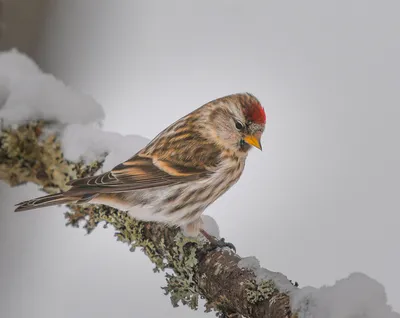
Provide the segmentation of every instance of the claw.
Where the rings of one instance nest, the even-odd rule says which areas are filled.
[[[236,249],[234,245],[232,243],[228,242],[226,242],[224,238],[219,239],[221,240],[215,240],[215,242],[212,242],[210,243],[216,247],[221,247],[219,248],[227,247],[231,249],[236,253]]]
[[[209,234],[203,230],[201,230],[201,232],[206,239],[210,242],[211,247],[208,249],[206,250],[210,251],[214,250],[219,247],[220,248],[227,247],[231,249],[236,253],[236,249],[234,245],[232,243],[228,242],[226,242],[224,238],[219,239],[219,240]]]

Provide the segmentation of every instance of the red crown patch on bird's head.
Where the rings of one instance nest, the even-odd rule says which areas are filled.
[[[264,109],[261,105],[260,103],[252,103],[247,109],[246,113],[246,117],[253,122],[257,124],[265,124],[266,122],[266,114]]]

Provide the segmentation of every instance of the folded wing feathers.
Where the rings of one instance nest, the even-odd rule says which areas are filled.
[[[66,184],[72,187],[68,192],[72,195],[83,193],[88,193],[123,192],[149,188],[159,187],[177,184],[207,177],[211,172],[204,168],[200,168],[175,164],[171,162],[163,161],[158,161],[156,165],[153,162],[152,158],[140,157],[136,156],[117,166],[109,172],[99,175],[70,181]]]

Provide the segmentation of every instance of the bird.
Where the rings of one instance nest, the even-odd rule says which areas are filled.
[[[71,180],[67,184],[70,188],[63,192],[48,195],[18,203],[15,212],[25,211],[45,207],[64,204],[101,204],[124,211],[137,220],[159,222],[169,226],[180,227],[188,237],[197,237],[201,234],[215,246],[235,247],[223,239],[216,239],[204,229],[201,217],[206,208],[237,183],[243,172],[250,148],[262,150],[261,139],[265,129],[267,119],[265,109],[253,94],[246,92],[228,95],[209,101],[176,121],[163,130],[144,147],[131,157],[108,171],[98,175]]]

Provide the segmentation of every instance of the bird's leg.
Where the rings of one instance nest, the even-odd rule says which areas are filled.
[[[196,237],[201,233],[209,242],[211,246],[212,247],[208,250],[210,251],[215,249],[218,247],[222,248],[224,247],[228,247],[236,252],[236,248],[235,247],[232,243],[226,242],[225,242],[224,238],[218,239],[215,237],[206,232],[203,228],[204,224],[202,219],[200,218],[186,225],[181,227],[184,235],[187,236],[192,237]]]
[[[200,233],[209,241],[212,247],[211,250],[213,250],[218,247],[222,248],[224,247],[228,247],[236,252],[236,248],[235,247],[232,243],[226,242],[224,238],[219,239],[219,240],[213,236],[207,233],[204,229],[200,229]]]

